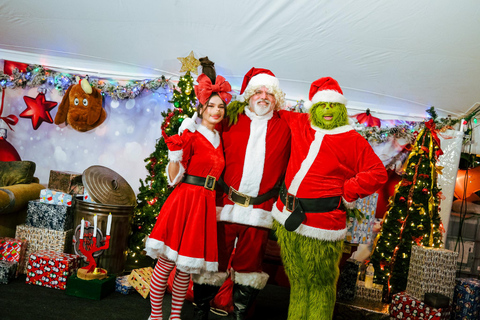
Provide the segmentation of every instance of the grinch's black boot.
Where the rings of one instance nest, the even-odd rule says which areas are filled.
[[[234,320],[244,320],[247,318],[247,314],[254,301],[260,290],[249,286],[242,285],[235,283],[233,289],[233,294],[234,316]]]
[[[193,291],[194,293],[194,304],[195,302],[194,311],[194,315],[193,320],[208,320],[208,316],[210,309],[210,301],[214,299],[220,288],[221,287],[211,285],[194,283]]]

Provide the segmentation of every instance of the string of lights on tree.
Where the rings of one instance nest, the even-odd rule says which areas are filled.
[[[444,232],[439,213],[439,204],[442,194],[437,184],[437,176],[442,168],[436,165],[438,157],[441,153],[437,129],[433,118],[424,124],[424,128],[420,131],[404,166],[404,173],[400,182],[396,185],[394,194],[391,198],[389,208],[383,219],[381,232],[377,236],[371,258],[375,271],[374,282],[384,286],[384,297],[386,302],[391,295],[406,289],[411,249],[413,245],[438,248],[442,246],[442,236]]]

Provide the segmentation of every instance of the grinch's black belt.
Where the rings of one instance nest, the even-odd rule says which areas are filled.
[[[191,175],[185,174],[182,180],[182,182],[194,185],[202,186],[207,189],[210,190],[214,190],[216,181],[216,178],[213,176],[207,175],[207,177],[202,177]]]
[[[324,198],[298,198],[288,192],[284,184],[280,192],[280,199],[285,206],[286,210],[291,213],[285,222],[285,228],[289,231],[295,231],[305,219],[306,217],[305,213],[320,213],[332,211],[340,207],[341,203],[341,197],[339,196]]]
[[[224,192],[228,195],[228,199],[237,204],[241,206],[247,207],[250,205],[258,205],[278,196],[279,191],[279,187],[276,186],[264,194],[255,197],[244,194],[236,190],[232,187],[227,185],[222,179],[219,179],[218,184],[223,188]]]

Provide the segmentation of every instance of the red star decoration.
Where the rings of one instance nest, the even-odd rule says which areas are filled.
[[[46,101],[45,94],[43,93],[39,93],[36,98],[24,96],[24,100],[27,106],[27,107],[19,116],[23,118],[31,118],[32,122],[33,129],[36,131],[43,121],[50,123],[53,123],[53,120],[49,112],[52,109],[57,105],[57,102],[51,101]]]

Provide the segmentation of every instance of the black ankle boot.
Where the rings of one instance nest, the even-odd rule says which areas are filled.
[[[233,289],[234,318],[236,320],[245,320],[247,316],[248,311],[253,303],[260,290],[254,288],[249,286],[246,286],[235,283]]]
[[[214,299],[220,288],[221,287],[211,285],[194,283],[193,289],[195,306],[194,307],[194,315],[193,320],[208,320],[208,316],[210,309],[210,301]]]

